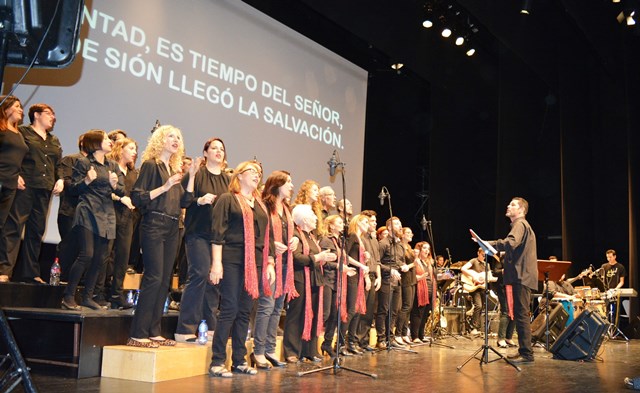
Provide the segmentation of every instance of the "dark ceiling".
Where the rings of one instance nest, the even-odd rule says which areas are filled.
[[[423,0],[378,1],[374,0],[285,0],[271,1],[245,0],[248,3],[333,50],[374,74],[388,69],[390,62],[401,62],[405,64],[404,73],[414,75],[482,110],[484,98],[497,89],[501,55],[514,56],[546,85],[551,94],[558,89],[558,51],[575,51],[575,55],[594,60],[614,78],[623,53],[621,42],[638,39],[637,27],[629,28],[618,23],[615,16],[623,9],[625,2],[615,4],[608,0],[533,0],[530,15],[520,14],[522,2],[518,0],[459,0],[455,1]],[[436,27],[427,30],[422,25],[427,3],[436,3],[439,8],[449,6],[460,14],[457,19],[475,26],[479,32],[472,34],[472,45],[478,50],[473,57],[467,57],[464,50],[452,44],[453,38],[443,39]]]

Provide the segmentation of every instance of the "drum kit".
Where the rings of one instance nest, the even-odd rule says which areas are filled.
[[[439,297],[437,311],[431,314],[427,322],[427,326],[431,329],[435,329],[438,327],[445,329],[448,334],[463,334],[467,332],[469,324],[467,320],[471,315],[473,311],[473,305],[470,294],[464,288],[461,278],[461,269],[468,261],[460,261],[450,265],[448,268],[438,268],[437,277]]]

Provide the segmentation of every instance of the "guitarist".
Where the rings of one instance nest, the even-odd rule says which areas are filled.
[[[484,306],[484,291],[486,290],[485,279],[485,270],[486,256],[482,248],[479,248],[477,252],[477,257],[468,261],[461,269],[463,275],[462,278],[464,289],[470,293],[474,305],[471,323],[472,325],[472,329],[471,334],[478,334],[478,330],[481,326],[481,313]],[[489,281],[495,281],[491,274],[489,274]]]

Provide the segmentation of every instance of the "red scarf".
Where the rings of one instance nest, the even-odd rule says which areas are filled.
[[[311,334],[313,318],[312,299],[310,277],[310,266],[304,266],[305,282],[305,312],[304,327],[302,336],[302,340],[307,341],[311,341]],[[323,286],[319,286],[319,296],[318,311],[316,335],[320,336],[323,332]],[[308,256],[310,251],[308,242],[304,231],[300,230],[301,240],[303,247],[303,255]],[[310,232],[309,236],[316,245],[319,250],[320,248],[314,237]]]
[[[344,268],[347,266],[347,262],[345,256],[341,256],[341,249],[339,246],[336,238],[332,236],[331,239],[333,242],[338,255],[341,260],[342,258],[343,267],[342,271],[341,288],[337,288],[336,290],[340,290],[342,292],[339,292],[342,299],[340,306],[340,316],[342,321],[346,323],[348,318],[347,306],[345,297],[347,292],[347,274]],[[336,307],[338,304],[338,298],[336,295]],[[337,274],[340,274],[338,264],[337,269]],[[338,283],[336,279],[336,286]]]
[[[282,275],[283,261],[282,254],[276,254],[275,259],[276,284],[274,297],[277,298],[284,294],[289,296],[290,299],[300,296],[295,289],[293,269],[293,253],[289,250],[287,253],[287,272],[283,289]],[[271,214],[271,218],[270,222],[272,226],[274,234],[274,240],[282,243],[288,246],[293,236],[294,226],[292,218],[288,209],[283,205],[283,210],[287,223],[287,237],[286,242],[283,238],[282,233],[282,224],[280,216],[275,211]],[[271,297],[272,293],[271,286],[266,277],[266,272],[263,276],[263,288],[265,296]]]
[[[357,275],[359,276],[358,281],[356,300],[355,309],[356,313],[362,314],[366,314],[365,284],[364,283],[364,271],[361,267]],[[364,265],[366,265],[365,249],[359,236],[358,235],[359,253],[359,262]]]
[[[507,301],[508,309],[508,315],[511,320],[514,320],[514,306],[513,293],[513,289],[512,285],[505,285],[505,292]]]
[[[427,282],[427,277],[425,276],[417,281],[417,294],[418,306],[422,307],[430,303],[429,298],[429,294]],[[418,258],[416,258],[414,265],[416,269],[417,276],[421,276],[431,270]]]
[[[234,194],[240,205],[243,217],[244,241],[244,254],[245,258],[244,265],[245,275],[244,284],[244,288],[253,299],[257,299],[259,295],[257,271],[255,256],[256,247],[255,246],[255,238],[253,210],[246,201],[244,196],[238,193]],[[264,239],[265,241],[263,251],[263,265],[265,272],[268,261],[269,247],[269,231],[266,229]],[[267,211],[263,203],[257,197],[255,201],[266,213]]]

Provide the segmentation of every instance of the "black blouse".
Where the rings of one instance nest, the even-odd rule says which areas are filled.
[[[134,205],[143,214],[153,211],[159,212],[177,218],[181,215],[181,208],[186,208],[191,202],[193,198],[193,193],[185,191],[181,184],[177,184],[170,188],[169,191],[162,193],[151,201],[150,192],[155,189],[164,185],[174,173],[172,170],[170,173],[167,167],[161,160],[148,160],[143,162],[137,180],[131,193],[131,198]]]
[[[31,126],[20,126],[19,130],[22,134],[29,149],[22,162],[21,175],[25,182],[27,187],[34,188],[51,190],[58,178],[56,171],[57,166],[62,157],[62,148],[59,139],[48,131],[44,140]]]
[[[78,195],[73,193],[71,189],[73,172],[73,169],[78,160],[79,160],[85,157],[80,153],[75,153],[62,158],[57,168],[57,175],[59,179],[63,179],[64,183],[64,187],[63,191],[60,195],[60,202],[58,214],[70,217],[74,216],[76,207],[78,205],[79,201]]]
[[[242,212],[240,204],[234,194],[228,192],[216,197],[217,201],[213,207],[213,220],[211,228],[212,244],[223,246],[222,253],[222,263],[235,263],[239,264],[244,263],[244,224]],[[256,266],[260,267],[262,264],[264,243],[264,239],[267,228],[268,220],[266,213],[256,201],[252,209],[255,240],[255,252]],[[272,255],[273,236],[270,236],[270,250],[266,251]]]
[[[108,239],[115,239],[116,231],[116,221],[115,212],[111,196],[112,192],[120,196],[124,195],[124,181],[123,176],[115,162],[105,159],[104,164],[99,163],[91,153],[88,157],[84,157],[76,162],[73,171],[71,188],[73,193],[79,194],[79,202],[75,212],[73,225],[89,229],[95,234]],[[84,178],[92,165],[97,174],[97,178],[87,185]],[[109,171],[119,174],[116,189],[112,189],[109,179]]]
[[[217,197],[227,192],[230,178],[227,174],[223,172],[218,175],[212,173],[203,165],[197,172],[195,176],[194,183],[193,200],[186,210],[185,223],[185,234],[196,234],[208,237],[211,237],[211,229],[213,218],[213,206],[217,201]],[[213,204],[210,204],[198,206],[197,199],[209,193],[217,196]],[[188,178],[184,178],[181,185],[186,189]]]
[[[134,219],[136,213],[130,209],[121,202],[119,201],[114,201],[114,207],[115,207],[117,223],[125,223]],[[131,197],[131,193],[136,182],[138,177],[138,172],[134,169],[128,169],[126,174],[127,175],[123,174],[124,182],[124,196]],[[122,174],[122,172],[118,164],[118,169]]]
[[[321,269],[321,263],[314,261],[314,255],[319,253],[321,251],[313,239],[310,233],[303,231],[296,227],[294,234],[300,239],[304,236],[309,246],[309,254],[304,256],[303,247],[303,243],[301,239],[293,254],[294,264],[294,281],[301,283],[305,282],[304,267],[310,267],[310,286],[322,286],[325,284]]]
[[[337,276],[338,264],[338,260],[332,262],[326,262],[323,268],[323,273],[325,285],[335,291],[335,285]],[[336,249],[336,245],[333,241],[333,237],[326,236],[321,238],[319,242],[320,246],[323,250],[327,249],[334,253],[338,256],[338,250]],[[340,243],[340,239],[336,239],[339,248]],[[343,266],[344,269],[347,266]]]
[[[29,149],[25,142],[21,133],[8,130],[4,130],[0,132],[0,186],[10,189],[16,189],[22,161]]]

